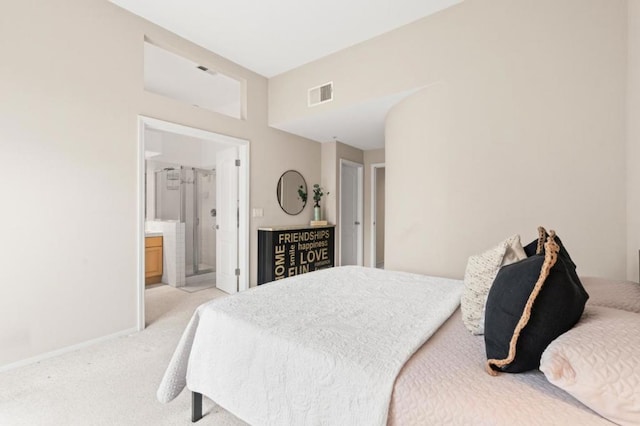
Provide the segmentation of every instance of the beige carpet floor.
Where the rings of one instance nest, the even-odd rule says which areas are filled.
[[[202,303],[225,294],[214,288],[192,293],[184,292],[162,284],[146,290],[147,328],[142,332],[114,339],[0,374],[0,426],[91,425],[190,425],[190,393],[185,390],[170,404],[160,404],[155,397],[157,387],[177,343],[195,308]],[[245,425],[240,420],[205,398],[204,403],[205,416],[197,425]]]

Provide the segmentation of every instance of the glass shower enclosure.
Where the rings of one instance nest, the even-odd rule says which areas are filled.
[[[185,224],[185,273],[187,277],[215,272],[216,256],[216,196],[215,170],[208,170],[191,167],[181,166],[166,168],[155,172],[155,215],[157,220],[176,220]]]

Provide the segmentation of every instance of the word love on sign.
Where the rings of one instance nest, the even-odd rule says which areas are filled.
[[[331,227],[269,230],[260,229],[258,237],[258,284],[272,281],[316,270],[334,266],[334,255],[335,227]]]
[[[328,247],[316,249],[303,252],[299,252],[299,265],[304,266],[308,266],[309,264],[313,264],[317,262],[327,262],[329,259]]]

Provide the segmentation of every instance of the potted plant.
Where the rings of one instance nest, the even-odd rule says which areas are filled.
[[[317,221],[321,220],[321,213],[320,202],[322,198],[325,194],[323,188],[318,184],[313,184],[314,214],[314,220]],[[328,191],[325,195],[329,195]]]

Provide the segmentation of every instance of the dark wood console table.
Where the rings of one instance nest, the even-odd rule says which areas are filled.
[[[258,229],[258,285],[288,277],[334,266],[335,232],[335,225],[317,226],[302,226],[263,227]]]

